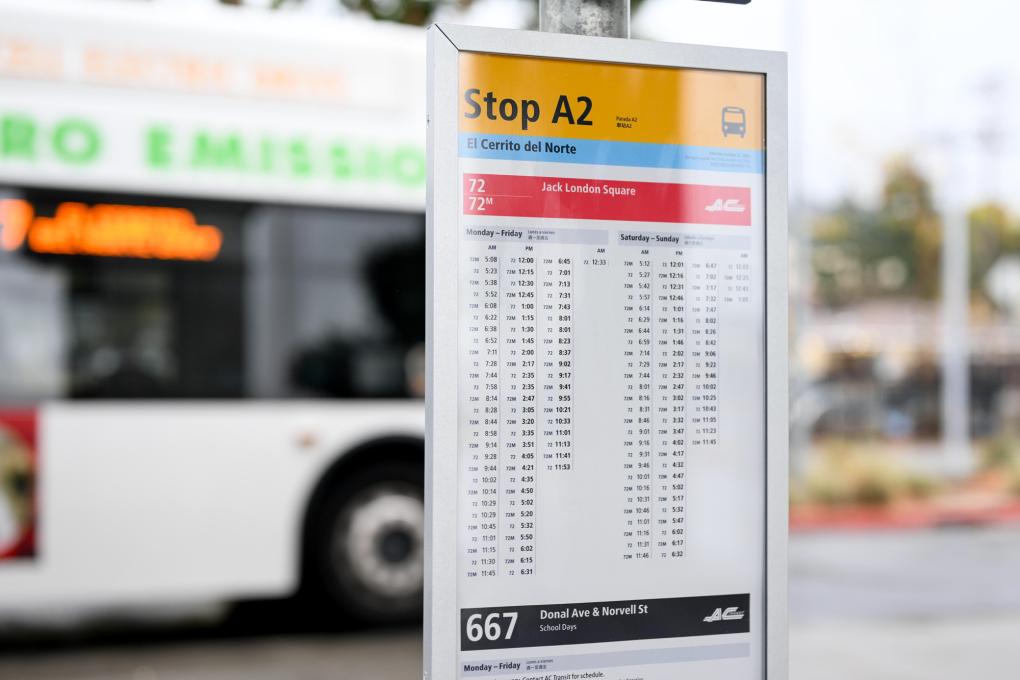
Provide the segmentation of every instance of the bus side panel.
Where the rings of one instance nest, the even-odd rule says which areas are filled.
[[[124,604],[284,595],[296,587],[301,524],[308,497],[321,473],[343,452],[364,441],[396,434],[422,436],[423,412],[419,403],[377,404],[165,402],[151,405],[111,401],[100,405],[50,404],[40,411],[39,533],[36,560],[0,564],[0,609],[63,605]]]

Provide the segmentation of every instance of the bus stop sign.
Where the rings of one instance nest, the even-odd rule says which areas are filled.
[[[434,680],[479,678],[507,680],[632,679],[779,680],[786,677],[785,630],[787,423],[785,54],[450,26],[434,26],[429,33],[427,540],[425,677]]]

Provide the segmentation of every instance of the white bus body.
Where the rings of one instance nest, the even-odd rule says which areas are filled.
[[[224,300],[244,302],[210,307],[184,337],[181,319],[146,300],[101,307],[100,324],[62,300],[86,259],[102,272],[108,261],[81,238],[42,255],[30,252],[33,231],[19,240],[10,216],[2,237],[12,252],[0,252],[0,300],[0,411],[29,412],[35,427],[34,544],[29,552],[0,559],[0,610],[282,596],[295,592],[308,568],[308,539],[337,533],[333,524],[318,533],[309,525],[316,501],[347,527],[342,546],[318,546],[319,559],[346,548],[361,564],[342,564],[341,590],[366,579],[381,591],[354,602],[355,613],[370,618],[410,615],[420,591],[420,493],[412,489],[423,441],[423,408],[416,388],[371,387],[384,371],[360,360],[382,351],[361,285],[328,278],[344,276],[333,238],[350,223],[368,237],[392,221],[410,234],[424,206],[424,37],[416,30],[353,19],[344,23],[281,13],[256,13],[225,9],[174,13],[171,2],[155,6],[125,2],[34,2],[0,2],[0,201],[39,213],[45,206],[131,204],[140,216],[164,201],[175,209],[223,211],[238,227],[222,229],[224,254],[230,247],[239,264]],[[101,334],[127,303],[158,319],[152,329],[132,340],[158,370],[185,370],[151,348],[195,343],[194,326],[207,323],[199,344],[233,333],[246,339],[235,368],[209,398],[178,380],[161,399],[118,398],[117,386],[78,400],[67,362],[79,361],[69,327]],[[297,342],[311,343],[337,329],[355,335],[365,328],[350,364],[369,373],[345,377],[346,399],[313,399],[287,385]],[[265,262],[278,257],[273,234],[283,234],[291,220],[307,233],[287,246],[300,252],[287,262],[315,261],[322,271],[298,272],[293,279]],[[154,286],[153,300],[181,295],[192,269],[165,281],[152,273],[161,264],[125,264],[124,276]],[[329,498],[330,490],[370,468],[374,490],[354,509]],[[401,529],[384,565],[374,552],[387,526]],[[122,361],[108,348],[81,359],[89,365]],[[296,299],[316,309],[305,317],[291,310]],[[403,598],[401,607],[386,601],[387,583]],[[383,477],[394,462],[402,471],[391,484]],[[124,235],[127,260],[140,242]],[[397,355],[414,339],[393,340]],[[336,598],[350,605],[350,591]]]

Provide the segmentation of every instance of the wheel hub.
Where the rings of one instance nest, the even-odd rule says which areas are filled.
[[[424,510],[421,498],[401,489],[387,487],[367,493],[352,503],[348,521],[343,522],[335,546],[341,553],[333,558],[345,560],[353,574],[373,595],[389,599],[412,597],[421,590],[423,577]]]

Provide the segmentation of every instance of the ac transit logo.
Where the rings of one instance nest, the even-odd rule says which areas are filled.
[[[719,198],[712,203],[705,207],[705,211],[712,213],[722,212],[737,213],[744,213],[747,209],[746,205],[738,199],[723,199]]]
[[[744,619],[746,613],[737,606],[725,608],[716,608],[712,615],[704,617],[703,621],[707,623],[713,623],[721,621],[736,621]]]

